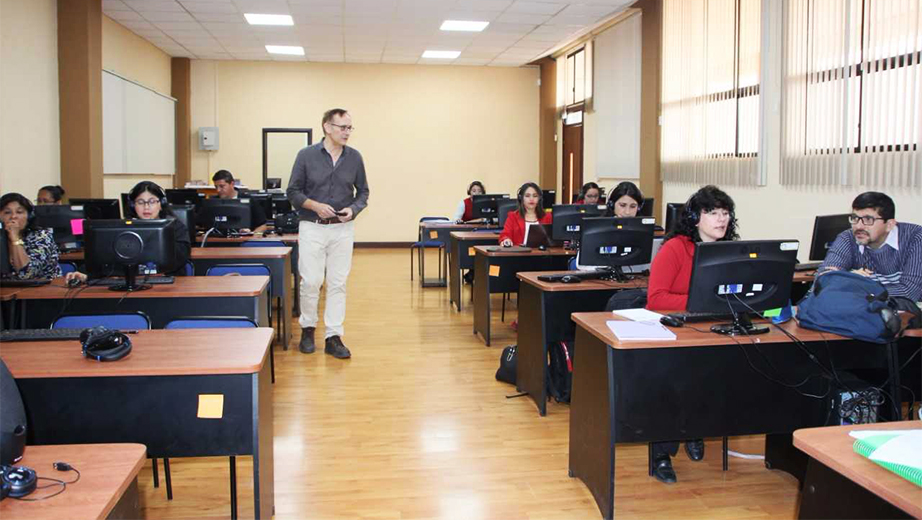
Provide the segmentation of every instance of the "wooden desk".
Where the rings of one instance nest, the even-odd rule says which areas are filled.
[[[793,432],[794,445],[810,457],[799,505],[799,518],[922,518],[922,488],[854,452],[853,447],[855,439],[848,435],[851,430],[895,430],[922,429],[922,421],[901,421],[895,422],[802,429]]]
[[[587,312],[604,310],[608,301],[613,294],[624,289],[646,289],[648,278],[639,276],[625,282],[590,280],[575,284],[565,284],[557,282],[545,282],[538,280],[538,276],[567,273],[572,271],[551,272],[520,272],[516,274],[520,281],[518,305],[519,311],[518,317],[517,366],[516,384],[518,391],[528,393],[535,402],[542,417],[546,414],[547,395],[546,378],[548,359],[547,344],[563,341],[573,342],[575,335],[575,325],[570,317],[573,312]]]
[[[265,359],[274,334],[271,328],[249,329],[163,330],[142,331],[132,336],[133,350],[127,357],[117,362],[99,363],[84,358],[76,342],[60,341],[48,342],[4,343],[1,355],[17,382],[25,405],[29,427],[27,452],[33,445],[129,442],[145,444],[150,458],[253,455],[254,509],[255,518],[271,518],[273,511],[273,410],[269,366]],[[203,394],[224,396],[219,418],[199,418],[199,399]]]
[[[496,293],[513,293],[519,291],[519,281],[515,274],[522,271],[549,271],[565,269],[571,256],[575,256],[575,252],[556,247],[543,251],[536,249],[526,252],[510,252],[499,250],[495,251],[491,250],[494,246],[475,246],[474,313],[474,321],[473,330],[475,334],[480,334],[487,346],[491,345],[491,306],[490,295]]]
[[[802,461],[777,459],[770,447],[770,439],[781,438],[799,428],[823,425],[827,419],[831,399],[814,399],[774,382],[753,369],[785,382],[796,383],[809,379],[799,390],[816,395],[827,393],[827,378],[815,377],[823,372],[800,347],[773,326],[769,333],[750,338],[735,338],[709,333],[710,322],[691,326],[671,330],[679,337],[674,341],[646,342],[620,342],[608,328],[605,322],[616,318],[609,312],[572,314],[577,325],[570,410],[569,474],[582,480],[592,493],[604,518],[609,519],[614,515],[615,442],[654,442],[681,439],[758,434],[766,434],[766,465],[800,475]],[[864,368],[886,368],[887,346],[855,342],[835,335],[802,329],[792,321],[780,326],[801,340],[818,362],[830,367],[830,354],[837,369]]]
[[[29,467],[37,472],[38,476],[58,479],[67,482],[76,479],[76,472],[59,472],[51,465],[58,461],[66,462],[81,472],[78,482],[68,484],[62,494],[40,501],[21,501],[8,498],[0,502],[0,516],[5,518],[54,519],[66,518],[95,519],[118,518],[140,518],[139,498],[137,476],[145,461],[146,447],[140,444],[74,444],[50,446],[28,446],[22,460],[15,465]],[[57,484],[48,488],[35,491],[28,498],[48,496],[61,489]],[[40,481],[38,485],[46,485],[48,481]]]
[[[448,263],[450,234],[455,231],[472,231],[476,229],[490,229],[491,226],[483,224],[460,224],[448,221],[427,221],[419,223],[419,239],[424,244],[420,249],[420,269],[422,273],[420,281],[422,287],[445,287],[447,283]],[[439,267],[440,276],[436,278],[425,278],[425,243],[429,241],[440,242],[446,249],[446,254],[442,263]]]
[[[462,289],[464,284],[462,274],[462,270],[466,269],[470,270],[474,268],[474,255],[473,247],[479,245],[498,245],[499,230],[493,230],[476,232],[470,231],[454,231],[450,233],[449,255],[449,271],[450,303],[454,304],[460,313],[463,306]]]

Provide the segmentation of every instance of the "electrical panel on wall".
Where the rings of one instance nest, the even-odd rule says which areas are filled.
[[[211,151],[215,151],[219,149],[219,129],[216,127],[200,127],[199,132],[199,144],[200,150]]]

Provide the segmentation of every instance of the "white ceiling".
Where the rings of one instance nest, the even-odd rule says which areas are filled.
[[[542,1],[520,0],[103,0],[103,13],[174,57],[205,59],[375,63],[519,66],[529,62],[578,33],[632,4],[636,0],[560,0]],[[294,18],[294,26],[254,26],[247,24],[242,13],[289,14]],[[485,31],[477,33],[439,31],[440,24],[446,19],[491,22]],[[268,45],[303,45],[306,56],[271,56],[264,48]],[[456,60],[421,59],[426,49],[462,51]]]

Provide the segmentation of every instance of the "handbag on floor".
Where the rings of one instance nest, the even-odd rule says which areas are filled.
[[[516,345],[511,345],[504,348],[501,354],[500,361],[500,365],[494,377],[499,381],[515,385],[516,383]]]

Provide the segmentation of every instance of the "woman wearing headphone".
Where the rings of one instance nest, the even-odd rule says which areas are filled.
[[[60,185],[47,185],[39,189],[36,200],[36,204],[41,205],[59,205],[63,204],[63,199],[65,191]]]
[[[459,223],[465,222],[473,220],[473,215],[472,196],[477,195],[482,195],[486,193],[484,185],[480,181],[474,180],[469,186],[467,191],[468,197],[459,202],[454,216],[454,220]]]
[[[625,181],[617,185],[612,191],[607,203],[609,215],[621,218],[625,218],[636,217],[644,202],[644,198],[640,189],[633,182]]]
[[[527,182],[518,191],[518,205],[517,210],[509,212],[504,228],[499,237],[499,243],[506,247],[523,244],[525,239],[525,232],[528,225],[536,223],[547,224],[552,223],[552,215],[543,209],[543,193],[540,187],[534,182]]]
[[[34,216],[34,208],[31,202],[19,193],[9,193],[0,197],[0,218],[8,243],[8,254],[11,267],[11,277],[15,279],[51,279],[62,275],[59,263],[59,252],[50,230],[38,228]]]
[[[170,208],[164,190],[158,185],[151,181],[141,181],[128,193],[129,209],[128,214],[129,218],[136,218],[144,220],[153,219],[176,219],[176,216]],[[180,220],[176,220],[176,234],[175,257],[172,265],[177,267],[173,271],[161,274],[182,275],[191,254],[191,242],[188,227]],[[84,282],[87,278],[85,274],[77,272],[67,274],[68,281],[75,278]]]
[[[687,200],[683,213],[673,232],[668,236],[652,263],[648,289],[647,309],[657,311],[681,311],[686,309],[696,244],[739,239],[734,211],[735,205],[731,197],[715,186],[709,185],[700,189]],[[653,443],[655,478],[666,483],[676,483],[676,475],[671,463],[670,455],[676,455],[679,441]],[[698,461],[704,457],[704,444],[702,439],[685,441],[685,450],[691,460]]]
[[[593,182],[588,182],[582,186],[576,204],[598,204],[601,197],[601,189],[597,183]]]

